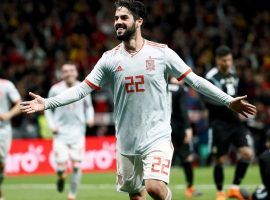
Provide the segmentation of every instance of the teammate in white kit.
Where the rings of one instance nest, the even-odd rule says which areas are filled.
[[[10,120],[11,119],[15,116],[20,113],[20,104],[21,98],[18,92],[13,83],[9,81],[4,79],[0,79],[0,200],[3,200],[2,193],[2,185],[4,178],[4,170],[5,160],[8,154],[10,147],[12,139],[12,130]]]
[[[56,169],[58,177],[57,184],[57,189],[60,193],[64,190],[64,186],[66,175],[66,163],[71,159],[72,163],[73,172],[70,181],[70,187],[68,196],[68,200],[72,200],[76,199],[76,195],[81,178],[81,173],[80,164],[83,159],[85,150],[85,140],[86,124],[90,127],[93,126],[94,120],[94,110],[92,105],[91,96],[90,96],[72,104],[57,108],[45,111],[45,115],[48,122],[49,126],[54,133],[53,149],[55,157],[56,163]],[[71,63],[68,63],[63,65],[61,70],[63,81],[53,85],[49,92],[48,97],[52,97],[57,95],[71,87],[81,83],[77,80],[78,72],[75,64]]]
[[[171,162],[173,152],[173,148],[171,144],[170,109],[168,90],[168,76],[170,75],[184,81],[203,94],[208,96],[216,101],[245,116],[256,113],[256,108],[252,105],[244,101],[246,96],[234,98],[228,95],[204,79],[196,75],[182,60],[175,52],[166,45],[149,41],[143,38],[141,34],[141,28],[146,16],[146,10],[144,4],[138,1],[126,0],[117,0],[116,5],[115,20],[114,24],[117,38],[123,42],[113,49],[104,53],[102,57],[98,62],[93,70],[86,78],[84,82],[52,98],[45,99],[35,94],[30,93],[34,100],[21,103],[21,110],[28,114],[53,108],[71,103],[80,100],[94,90],[103,87],[109,87],[113,93],[114,105],[114,109],[117,143],[117,169],[118,179],[117,190],[129,193],[130,199],[135,200],[145,200],[147,192],[154,199],[168,200],[171,199],[171,192],[168,187]]]

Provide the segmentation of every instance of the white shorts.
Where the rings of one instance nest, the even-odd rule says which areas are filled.
[[[166,141],[151,149],[144,155],[127,155],[117,154],[117,191],[127,192],[131,194],[137,193],[141,191],[144,187],[144,180],[149,179],[153,179],[160,180],[168,184],[169,182],[170,171],[172,158],[174,149],[172,144],[170,141]]]
[[[1,134],[0,137],[0,162],[5,162],[5,160],[7,156],[10,149],[12,138],[11,134],[2,134],[0,133]]]
[[[75,143],[71,144],[67,144],[62,141],[58,139],[54,139],[53,142],[53,149],[56,163],[61,163],[59,164],[65,163],[71,159],[71,160],[76,162],[80,162],[83,160],[85,151],[85,138],[82,138],[82,139]]]

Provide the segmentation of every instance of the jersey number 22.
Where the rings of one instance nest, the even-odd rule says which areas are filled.
[[[125,77],[125,89],[127,93],[139,92],[143,92],[145,91],[144,86],[145,81],[144,80],[144,76],[142,75],[138,75],[136,76],[129,76]]]

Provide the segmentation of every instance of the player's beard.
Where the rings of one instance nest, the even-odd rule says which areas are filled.
[[[116,35],[117,39],[123,41],[129,41],[135,34],[136,29],[135,28],[135,23],[129,28],[128,28],[124,25],[120,25],[116,27],[116,31],[118,27],[120,27],[126,29],[122,35],[117,35],[117,32]]]

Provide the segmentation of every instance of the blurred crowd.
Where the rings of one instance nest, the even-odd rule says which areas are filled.
[[[67,61],[73,61],[77,63],[81,80],[90,72],[103,52],[114,47],[120,42],[116,40],[113,26],[114,12],[114,1],[95,0],[59,1],[50,0],[44,1],[22,0],[12,0],[8,1],[0,1],[0,77],[7,78],[15,83],[23,99],[29,99],[28,92],[32,91],[46,97],[51,85],[60,80],[60,67]],[[144,27],[144,36],[148,39],[167,44],[176,51],[189,66],[198,74],[204,76],[209,69],[214,66],[214,51],[220,44],[226,44],[232,48],[235,60],[235,69],[239,76],[239,94],[247,94],[249,100],[257,106],[258,112],[256,118],[246,123],[257,133],[263,133],[270,125],[270,10],[266,0],[257,1],[253,0],[234,1],[230,0],[157,0],[153,1],[145,0],[148,11],[148,17]],[[38,137],[40,127],[37,126],[40,114],[27,117],[17,117],[13,123],[20,135],[26,137]],[[96,113],[109,113],[113,110],[110,96],[106,90],[92,94]],[[93,134],[112,134],[113,130],[101,125]],[[203,106],[195,106],[199,101],[188,105],[190,110],[204,110]],[[197,95],[190,91],[190,100],[194,99]],[[191,114],[191,118],[198,115]]]

